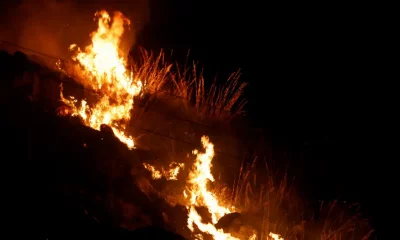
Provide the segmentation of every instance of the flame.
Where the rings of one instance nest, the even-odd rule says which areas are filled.
[[[271,232],[270,231],[269,236],[271,240],[284,240],[284,238],[283,238],[279,236],[281,235],[277,234]]]
[[[187,207],[189,211],[188,218],[188,227],[193,233],[194,229],[194,224],[197,225],[198,229],[204,233],[207,233],[212,235],[214,239],[218,240],[229,239],[239,239],[232,236],[228,233],[224,233],[222,229],[218,229],[214,226],[223,215],[232,212],[228,209],[220,205],[216,197],[208,190],[207,185],[209,181],[214,181],[214,177],[211,173],[211,162],[214,156],[214,145],[210,142],[208,137],[204,136],[200,139],[205,150],[205,153],[199,153],[197,149],[192,152],[196,155],[196,161],[192,170],[190,171],[187,182],[187,189],[183,193],[186,198],[190,201]],[[168,171],[162,170],[156,170],[154,166],[144,163],[144,167],[152,173],[152,179],[159,179],[164,176],[168,179],[168,175],[174,177],[169,179],[176,179],[176,176],[183,164],[174,163],[170,164],[177,164],[177,167],[173,168]],[[203,223],[201,216],[197,212],[195,207],[202,206],[207,207],[207,208],[211,214],[212,219],[212,223]]]
[[[231,213],[235,209],[233,205],[230,208],[222,206],[217,196],[212,193],[208,188],[207,184],[211,181],[214,182],[214,178],[211,172],[212,162],[214,155],[214,145],[209,140],[208,136],[203,136],[200,140],[205,151],[201,154],[197,149],[193,150],[193,154],[197,156],[193,167],[189,173],[187,181],[186,189],[183,193],[184,197],[188,200],[187,209],[189,210],[187,224],[188,228],[193,232],[195,231],[195,224],[201,232],[209,234],[216,240],[239,240],[239,238],[235,237],[228,233],[224,233],[222,229],[218,229],[214,226],[218,221],[218,220],[226,214]],[[168,180],[177,180],[177,176],[181,168],[183,168],[185,164],[172,162],[169,170],[162,169],[158,170],[152,165],[145,163],[142,164],[146,169],[152,173],[152,179],[159,179],[164,177]],[[204,223],[202,218],[197,211],[195,207],[206,207],[211,215],[211,223]],[[281,235],[270,232],[268,238],[271,240],[285,240],[279,236]],[[257,239],[257,234],[253,233],[247,240],[253,240]],[[198,239],[202,239],[202,235],[198,235]]]
[[[125,59],[120,53],[119,48],[125,25],[129,25],[130,21],[120,12],[116,12],[112,19],[107,11],[103,10],[95,13],[95,18],[98,22],[98,29],[91,34],[91,44],[82,51],[75,43],[69,47],[77,52],[72,58],[81,65],[85,83],[101,96],[97,102],[91,105],[84,99],[79,100],[72,96],[66,99],[63,95],[62,84],[60,98],[70,109],[61,108],[59,114],[64,115],[69,114],[80,117],[86,125],[98,130],[103,123],[112,128],[116,137],[130,148],[134,147],[133,138],[127,134],[126,127],[130,120],[134,97],[140,94],[142,87],[142,82],[134,77],[127,69]],[[215,180],[211,173],[212,161],[214,154],[214,146],[207,136],[202,136],[201,141],[204,150],[203,154],[196,150],[192,152],[197,156],[193,167],[189,173],[186,189],[183,193],[188,201],[187,208],[189,210],[187,224],[189,229],[193,232],[195,224],[201,232],[210,234],[215,239],[238,239],[220,229],[216,229],[214,225],[223,216],[234,211],[233,205],[229,208],[222,205],[217,196],[209,190],[207,184]],[[170,170],[157,170],[151,165],[144,163],[143,166],[151,172],[154,179],[164,177],[168,180],[176,180],[178,175],[184,164],[175,162],[170,164]],[[211,222],[205,224],[195,207],[207,207],[211,215]],[[283,240],[280,235],[270,232],[268,238],[276,240]],[[249,239],[253,240],[258,237],[254,233]],[[55,64],[60,68],[61,62]]]
[[[192,170],[190,171],[187,183],[187,193],[185,190],[184,195],[188,198],[189,202],[187,207],[189,211],[188,220],[188,228],[192,231],[194,231],[194,224],[197,225],[198,229],[203,232],[212,235],[214,239],[237,239],[228,233],[224,233],[222,229],[216,229],[214,225],[224,215],[232,212],[228,208],[221,206],[216,196],[210,191],[208,189],[207,185],[209,181],[213,182],[214,178],[210,171],[212,166],[211,162],[214,156],[214,146],[206,135],[201,138],[202,145],[205,151],[204,154],[195,149],[192,153],[196,155],[196,160]],[[211,215],[212,223],[203,223],[201,216],[198,213],[194,207],[202,206],[207,207]]]
[[[134,97],[140,93],[142,86],[142,81],[133,78],[132,74],[128,74],[125,58],[121,56],[119,49],[121,38],[124,32],[124,25],[129,25],[130,21],[120,12],[115,12],[112,21],[108,13],[104,10],[95,13],[95,17],[98,21],[98,29],[91,34],[91,45],[87,46],[83,51],[75,44],[70,45],[70,50],[76,50],[73,60],[77,61],[82,67],[82,74],[85,78],[86,84],[101,95],[100,99],[90,107],[86,100],[81,100],[80,102],[73,97],[66,99],[62,94],[62,90],[60,96],[62,101],[70,106],[73,116],[79,116],[83,120],[84,124],[98,130],[100,129],[101,124],[105,124],[111,127],[116,137],[130,148],[134,148],[134,142],[132,137],[126,134],[126,127],[129,122],[133,105]]]
[[[231,212],[229,209],[220,205],[216,197],[208,189],[207,185],[209,181],[214,182],[214,178],[211,172],[211,168],[212,166],[211,162],[214,156],[214,145],[210,142],[208,137],[204,136],[201,139],[202,144],[205,151],[204,153],[199,153],[197,149],[192,152],[196,155],[196,161],[192,170],[189,174],[188,185],[190,196],[190,204],[196,206],[204,206],[208,208],[212,215],[212,221],[215,225],[219,219],[226,214]]]
[[[184,191],[184,196],[189,199],[189,203],[187,207],[189,211],[188,218],[188,227],[193,233],[195,224],[201,232],[210,234],[215,240],[226,240],[239,239],[228,233],[224,233],[222,229],[216,229],[214,225],[218,222],[218,220],[226,214],[231,213],[236,208],[233,206],[229,207],[222,206],[217,196],[216,196],[208,189],[207,185],[210,181],[214,183],[214,178],[211,172],[212,163],[211,163],[214,156],[214,145],[209,140],[208,136],[203,136],[200,140],[205,151],[201,154],[196,148],[193,152],[196,156],[196,160],[193,168],[190,172],[187,182],[187,191]],[[200,206],[206,207],[209,211],[211,215],[212,223],[204,223],[201,217],[197,212],[195,207],[199,207]],[[280,235],[270,232],[269,235],[273,240],[284,240]],[[258,237],[255,232],[247,239],[254,240]]]
[[[163,177],[164,177],[168,180],[177,180],[177,177],[180,171],[180,170],[184,168],[184,163],[179,163],[173,162],[169,165],[170,169],[168,170],[166,170],[163,168],[160,170],[155,169],[155,167],[149,164],[145,163],[143,163],[143,165],[146,169],[152,173],[152,178],[155,179],[160,179]],[[175,164],[175,168],[174,166]]]

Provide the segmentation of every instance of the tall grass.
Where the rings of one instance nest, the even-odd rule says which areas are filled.
[[[208,134],[204,132],[196,132],[190,123],[186,124],[181,122],[176,126],[172,124],[173,119],[149,113],[160,111],[167,112],[194,121],[213,125],[217,123],[228,124],[235,118],[243,115],[246,102],[243,96],[243,92],[248,83],[240,82],[240,72],[234,72],[224,83],[220,84],[215,80],[208,86],[200,69],[194,64],[187,64],[181,65],[168,62],[166,53],[162,51],[157,54],[139,48],[138,53],[130,58],[129,63],[135,78],[143,82],[143,90],[135,104],[143,106],[135,106],[132,118],[136,125],[141,125],[156,132],[163,132],[167,135],[179,139],[185,139],[190,131],[194,131],[193,141],[198,141],[197,135]],[[269,232],[275,232],[280,234],[286,239],[318,239],[325,240],[348,239],[368,239],[373,231],[354,205],[348,205],[335,201],[321,205],[315,215],[309,214],[311,208],[298,197],[292,183],[285,173],[280,177],[272,172],[268,164],[264,162],[264,168],[260,173],[260,162],[256,157],[250,165],[241,165],[238,176],[231,187],[218,183],[214,183],[214,190],[225,203],[234,206],[241,212],[252,216],[251,222],[256,226],[259,232],[260,239],[268,239]],[[146,145],[151,149],[159,148],[162,152],[167,153],[170,160],[166,165],[173,161],[183,161],[182,152],[186,153],[192,151],[193,147],[178,142],[154,135],[144,133],[135,135],[141,148]],[[223,143],[214,142],[217,147]]]
[[[350,204],[336,200],[326,203],[321,203],[319,209],[313,210],[310,205],[304,203],[297,195],[291,182],[286,174],[280,177],[272,173],[267,163],[265,163],[265,168],[261,171],[256,157],[251,164],[240,168],[239,174],[231,188],[222,185],[216,187],[215,191],[224,193],[225,202],[234,205],[241,212],[250,217],[248,224],[255,227],[259,232],[260,239],[268,239],[268,234],[272,232],[281,234],[284,239],[294,239],[298,240],[309,239],[331,240],[354,239],[360,239],[364,240],[368,239],[372,236],[373,230],[366,219],[362,217],[358,204]],[[260,175],[260,171],[265,173]]]
[[[142,48],[138,48],[138,52],[135,56],[130,58],[130,64],[135,77],[143,82],[143,92],[142,96],[155,95],[166,95],[173,99],[178,99],[180,110],[185,111],[187,117],[198,120],[209,121],[216,120],[228,122],[236,116],[243,115],[246,102],[243,97],[243,92],[247,83],[239,81],[240,75],[239,71],[232,74],[223,84],[219,84],[214,80],[210,87],[206,87],[205,80],[201,72],[195,64],[185,64],[181,66],[178,64],[172,64],[167,62],[165,52],[161,50],[157,55]]]
[[[138,47],[135,53],[130,54],[129,65],[132,70],[135,79],[142,81],[143,87],[141,94],[135,100],[131,127],[132,135],[136,136],[136,144],[140,148],[163,152],[170,161],[185,161],[184,155],[193,150],[193,144],[197,144],[200,137],[205,134],[210,135],[215,130],[227,132],[233,119],[240,119],[243,115],[246,102],[242,94],[247,84],[240,81],[240,72],[235,72],[225,81],[214,80],[208,85],[203,76],[203,71],[194,63],[187,61],[182,65],[172,61],[170,55],[163,51],[156,53]],[[220,148],[235,146],[235,140],[224,139],[213,143]],[[173,139],[178,139],[191,144],[184,144]],[[141,129],[151,129],[154,134]],[[234,155],[237,153],[229,153]]]
[[[368,239],[373,231],[368,224],[361,216],[355,205],[344,204],[337,201],[321,204],[314,214],[310,214],[313,210],[298,197],[291,182],[285,173],[280,178],[270,170],[269,166],[265,161],[264,168],[260,173],[260,162],[256,157],[250,165],[242,164],[237,177],[232,187],[219,183],[214,183],[214,190],[224,203],[235,206],[241,212],[251,216],[251,220],[258,230],[260,239],[268,239],[269,232],[275,232],[281,234],[286,239],[318,239],[325,240],[348,239]],[[246,102],[242,95],[247,84],[239,81],[240,72],[234,72],[223,84],[218,84],[215,80],[207,87],[201,70],[194,64],[186,64],[181,67],[177,64],[171,64],[166,61],[166,55],[164,51],[157,54],[140,49],[135,61],[131,62],[134,73],[137,78],[143,81],[144,85],[143,96],[147,96],[146,104],[155,106],[154,99],[166,94],[170,96],[161,100],[162,106],[167,105],[187,118],[209,124],[222,123],[228,123],[237,116],[242,116]],[[167,148],[170,154],[175,148],[183,147],[172,141]],[[181,132],[186,130],[183,124],[178,127]],[[176,161],[176,155],[172,154],[171,159]],[[158,120],[156,125],[162,124],[163,120]],[[185,151],[191,151],[188,147]],[[162,144],[166,144],[164,140]]]

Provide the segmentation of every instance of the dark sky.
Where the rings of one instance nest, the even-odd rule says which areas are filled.
[[[144,47],[155,50],[159,48],[174,49],[178,58],[185,55],[190,48],[192,59],[198,60],[205,68],[206,76],[211,77],[217,74],[222,79],[232,72],[240,68],[243,73],[243,80],[250,83],[246,96],[249,101],[248,114],[253,121],[254,126],[262,128],[277,141],[282,141],[289,146],[289,151],[301,151],[309,163],[301,162],[299,164],[314,166],[305,176],[312,182],[325,182],[319,189],[334,189],[336,195],[342,190],[347,193],[358,192],[356,198],[369,199],[370,189],[379,189],[374,172],[380,172],[382,163],[376,165],[376,159],[383,158],[378,133],[382,132],[382,123],[373,119],[384,111],[378,103],[382,89],[376,82],[379,77],[380,71],[375,59],[377,50],[374,46],[375,32],[372,30],[378,28],[377,16],[365,10],[368,6],[363,3],[357,5],[338,3],[275,3],[247,1],[234,1],[144,0],[138,1],[101,2],[69,3],[68,8],[60,8],[52,17],[63,15],[64,21],[75,26],[68,34],[58,34],[59,39],[64,36],[75,37],[82,32],[83,39],[90,32],[93,9],[107,7],[118,9],[129,16],[136,16],[134,21],[140,30],[136,42]],[[49,20],[55,30],[62,24],[55,20]],[[13,28],[18,25],[11,25],[2,20],[3,32],[4,37],[4,27]],[[67,1],[52,1],[58,6]],[[2,11],[10,10],[3,2]],[[332,185],[325,185],[330,178]],[[45,34],[52,37],[54,31]],[[81,19],[86,24],[79,24]],[[27,26],[26,22],[21,26]]]
[[[181,0],[165,1],[152,1],[151,27],[143,31],[141,44],[153,48],[157,46],[177,49],[181,48],[184,53],[190,47],[193,58],[206,62],[206,70],[211,75],[217,73],[222,77],[240,68],[243,70],[243,79],[251,83],[248,96],[255,105],[250,107],[266,110],[260,115],[265,115],[265,120],[272,121],[269,110],[283,116],[293,112],[292,118],[302,113],[317,112],[327,114],[326,118],[337,118],[337,108],[350,109],[352,104],[358,104],[352,98],[356,95],[359,100],[363,102],[363,89],[369,86],[362,76],[370,76],[374,74],[368,63],[372,58],[369,46],[369,35],[364,31],[370,27],[370,19],[357,13],[361,8],[348,5],[303,5],[255,3],[244,2],[220,4],[200,2],[196,3]]]
[[[371,90],[380,91],[375,81],[366,80],[378,78],[379,70],[375,63],[375,50],[372,46],[374,32],[372,30],[378,25],[373,14],[366,14],[365,5],[335,4],[322,4],[256,3],[243,1],[232,3],[193,2],[180,0],[171,1],[150,1],[151,11],[151,20],[139,39],[139,44],[154,48],[158,47],[180,49],[184,52],[190,47],[193,58],[204,62],[206,73],[211,76],[217,73],[222,77],[240,68],[243,72],[243,80],[250,82],[247,94],[249,101],[248,112],[255,126],[264,128],[277,138],[283,138],[297,150],[306,152],[310,151],[308,158],[313,158],[317,165],[325,168],[317,176],[327,174],[334,176],[338,170],[342,168],[342,174],[360,176],[364,179],[368,177],[372,166],[369,160],[373,154],[368,149],[377,148],[375,134],[380,124],[372,120],[371,116],[378,113],[377,103],[378,93],[372,94]]]

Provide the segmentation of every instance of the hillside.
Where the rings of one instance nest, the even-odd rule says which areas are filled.
[[[17,74],[26,71],[26,66],[36,66],[18,62],[18,53],[13,57],[2,52],[2,67],[7,63],[13,66],[3,68],[2,91],[2,114],[1,123],[3,136],[6,140],[2,145],[3,156],[7,156],[7,172],[15,177],[9,195],[13,203],[18,205],[18,213],[11,213],[15,218],[19,214],[33,217],[34,221],[27,223],[32,230],[31,237],[42,236],[51,239],[78,238],[110,235],[114,240],[117,235],[126,235],[121,226],[131,230],[148,226],[157,226],[156,230],[147,231],[152,234],[163,229],[173,229],[164,220],[162,212],[171,211],[169,205],[153,191],[142,192],[137,183],[152,188],[150,182],[145,180],[150,178],[148,171],[143,168],[142,162],[154,162],[158,157],[153,153],[136,149],[130,150],[108,131],[97,131],[83,125],[78,118],[61,118],[56,115],[55,109],[45,107],[38,101],[34,101],[29,93],[30,84],[24,87],[12,87]]]
[[[183,124],[175,118],[169,119],[145,110],[146,105],[133,112],[134,120],[130,125],[142,127],[142,133],[131,129],[135,136],[141,137],[137,148],[130,150],[114,136],[113,130],[108,126],[102,124],[99,131],[85,126],[82,117],[56,116],[65,110],[65,103],[60,102],[60,85],[62,81],[65,95],[72,94],[78,98],[89,97],[93,95],[75,80],[39,61],[34,61],[19,51],[12,55],[1,51],[1,63],[3,75],[1,96],[4,113],[1,124],[6,142],[3,146],[3,155],[14,160],[6,161],[8,172],[18,180],[9,185],[12,206],[10,215],[20,222],[20,216],[31,216],[35,219],[27,224],[35,235],[51,239],[107,237],[114,239],[118,235],[142,236],[147,233],[165,234],[161,231],[177,232],[190,240],[199,229],[188,230],[188,207],[179,204],[187,184],[186,180],[193,163],[186,155],[195,147],[194,142],[205,132],[213,134],[213,140],[220,137],[217,143],[242,152],[246,147],[235,142],[241,149],[217,134],[220,127],[193,129],[193,121]],[[294,196],[286,176],[282,181],[259,167],[265,163],[240,168],[239,177],[232,173],[235,155],[228,160],[216,162],[216,172],[234,179],[235,184],[232,191],[218,175],[218,181],[212,185],[212,190],[225,200],[230,201],[245,210],[242,215],[228,214],[220,219],[229,222],[216,224],[228,232],[255,228],[258,232],[265,231],[284,232],[288,240],[302,236],[304,240],[320,236],[323,240],[333,236],[351,236],[357,231],[368,225],[355,213],[344,214],[340,204],[334,203],[318,210],[316,217],[311,217],[310,211]],[[177,181],[168,181],[164,178],[152,180],[151,173],[145,169],[143,163],[149,163],[157,168],[166,166],[172,161],[183,162],[187,166]],[[170,114],[174,109],[172,102],[150,99],[152,109],[165,110]],[[173,133],[177,139],[186,139],[173,148],[168,148],[165,139]],[[207,209],[194,205],[202,220],[212,222]],[[230,157],[228,155],[216,148],[219,157]],[[240,222],[239,226],[229,226],[233,223]],[[269,174],[256,181],[261,174]],[[350,231],[356,225],[362,227]],[[171,233],[172,240],[178,238]],[[177,141],[172,138],[171,146]],[[269,215],[264,214],[267,206]],[[253,144],[254,139],[246,144]]]

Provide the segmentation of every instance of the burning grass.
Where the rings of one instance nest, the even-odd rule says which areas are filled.
[[[188,218],[187,227],[194,233],[209,233],[216,239],[239,239],[234,234],[226,233],[214,226],[223,215],[238,210],[249,217],[248,222],[257,230],[259,239],[279,239],[278,233],[285,239],[346,239],[348,235],[353,237],[359,225],[363,224],[358,214],[339,210],[337,201],[320,208],[318,218],[304,218],[306,206],[299,201],[285,176],[277,183],[267,164],[264,173],[265,179],[259,179],[260,172],[254,170],[259,163],[255,161],[247,168],[241,166],[238,178],[231,188],[209,184],[215,180],[210,171],[214,154],[214,145],[205,137],[201,137],[205,153],[194,152],[196,159],[190,164],[179,162],[185,159],[182,155],[191,152],[193,146],[187,143],[198,141],[199,137],[209,133],[202,128],[194,130],[193,123],[207,124],[213,126],[226,126],[238,116],[242,116],[246,102],[243,97],[243,92],[247,84],[239,81],[240,73],[235,71],[222,85],[214,81],[209,87],[196,65],[181,65],[169,63],[163,50],[158,55],[142,49],[128,60],[118,51],[124,23],[130,24],[120,13],[115,15],[112,22],[107,12],[102,11],[96,14],[99,18],[99,29],[91,34],[92,43],[83,50],[79,49],[74,58],[81,68],[80,81],[100,96],[91,102],[84,99],[78,100],[61,96],[62,101],[70,106],[73,114],[80,117],[84,124],[98,130],[103,123],[109,125],[117,137],[129,147],[134,148],[133,135],[139,147],[159,151],[169,155],[171,162],[177,162],[178,166],[192,165],[183,175],[188,179],[181,194],[185,195]],[[206,222],[199,212],[200,207],[206,208],[210,214],[210,221]],[[157,179],[170,175],[166,167],[152,176]],[[215,146],[234,145],[223,138],[215,143]],[[256,234],[248,234],[246,239],[252,239]],[[148,170],[153,171],[152,165],[144,165]],[[176,180],[179,176],[178,171],[171,180]],[[137,129],[147,129],[146,134]],[[369,230],[362,236],[368,238]],[[245,150],[237,147],[237,153]],[[180,143],[174,139],[185,139]],[[184,119],[186,123],[181,122],[176,119]],[[166,136],[173,139],[166,142]]]
[[[356,205],[350,205],[335,201],[323,205],[314,212],[316,216],[310,216],[308,206],[298,199],[292,184],[284,174],[280,179],[276,173],[271,171],[268,165],[264,164],[263,172],[259,173],[263,163],[256,159],[249,165],[244,165],[240,168],[239,175],[232,187],[218,181],[206,184],[209,189],[218,199],[220,204],[224,206],[233,206],[244,215],[252,216],[248,222],[253,222],[260,232],[259,237],[263,239],[269,239],[271,233],[280,233],[284,239],[368,239],[372,232],[367,223],[361,218]],[[191,166],[189,163],[184,170],[177,175],[178,181],[168,181],[170,188],[174,191],[163,191],[163,188],[156,188],[171,200],[169,204],[175,204],[186,186],[178,179],[185,179]],[[119,175],[122,170],[116,161],[114,152],[104,151],[110,155],[109,163],[115,165],[116,174]],[[69,139],[78,139],[75,125],[64,129],[65,133],[60,136],[68,136],[72,133],[75,137],[65,137]],[[128,208],[128,214],[125,210],[121,211],[130,222],[131,218],[129,214],[132,203],[122,202],[121,204]],[[96,165],[102,165],[102,161],[98,157],[92,159],[91,169]],[[186,158],[169,153],[176,161]],[[104,145],[103,150],[110,147],[95,137],[99,143]],[[100,167],[109,170],[110,166]],[[165,169],[170,162],[166,161]],[[121,225],[133,227],[125,223]],[[93,149],[93,154],[99,152]],[[118,205],[120,200],[112,205]],[[94,136],[99,132],[93,131]],[[107,157],[103,154],[99,154],[103,157]],[[99,185],[99,181],[93,180]],[[78,141],[77,145],[82,146]],[[147,183],[147,187],[152,187]],[[88,145],[91,150],[91,144]],[[19,119],[23,119],[22,115]],[[71,172],[75,170],[71,168]]]
[[[284,239],[347,239],[351,237],[358,239],[368,239],[373,231],[366,220],[361,217],[358,204],[350,205],[334,201],[322,204],[315,214],[318,218],[311,214],[308,206],[301,201],[285,175],[277,181],[276,174],[272,173],[266,162],[264,172],[268,172],[264,179],[260,179],[261,173],[255,171],[257,162],[256,158],[251,165],[246,167],[242,165],[239,171],[239,175],[232,187],[229,187],[225,184],[214,184],[213,192],[220,198],[224,205],[234,206],[241,212],[252,215],[251,222],[258,224],[260,240],[270,238],[269,232],[279,232]],[[178,65],[169,64],[165,63],[165,54],[162,50],[157,58],[147,51],[140,49],[142,68],[137,65],[134,67],[141,75],[140,79],[151,79],[148,83],[144,83],[144,91],[149,94],[166,94],[178,96],[184,100],[175,106],[180,106],[178,114],[184,113],[186,117],[205,123],[228,122],[237,116],[242,116],[245,103],[242,94],[246,84],[239,81],[240,73],[236,72],[231,75],[224,85],[218,86],[215,81],[207,91],[205,88],[204,79],[195,66],[180,68]]]
[[[279,178],[276,173],[272,173],[268,165],[265,161],[265,167],[263,170],[255,157],[252,163],[246,166],[242,165],[240,169],[238,177],[231,188],[224,185],[215,186],[214,192],[224,193],[225,202],[229,202],[245,215],[250,215],[246,222],[255,227],[259,232],[260,239],[269,239],[271,232],[279,233],[283,239],[319,239],[323,240],[350,239],[368,239],[372,236],[373,230],[369,224],[367,219],[362,216],[359,205],[342,202],[336,200],[329,202],[320,202],[320,208],[314,209],[297,196],[293,183],[289,181],[286,174]],[[261,179],[260,176],[266,176]],[[260,171],[264,173],[260,175]]]

